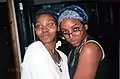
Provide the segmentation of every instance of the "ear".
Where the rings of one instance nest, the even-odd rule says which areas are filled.
[[[88,26],[89,25],[85,24],[85,29],[88,30]]]

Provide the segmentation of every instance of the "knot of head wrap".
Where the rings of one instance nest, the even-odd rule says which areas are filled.
[[[67,7],[63,9],[62,9],[59,15],[58,22],[58,24],[59,26],[61,22],[65,19],[75,19],[79,20],[84,23],[87,23],[88,21],[88,16],[84,10],[80,7],[75,5],[72,5]]]

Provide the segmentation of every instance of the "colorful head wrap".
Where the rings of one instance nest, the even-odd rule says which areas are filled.
[[[79,20],[84,23],[87,23],[88,21],[88,16],[84,10],[80,7],[75,5],[72,5],[67,7],[63,9],[62,9],[59,15],[58,21],[58,25],[60,25],[61,22],[65,19],[70,19],[68,18],[72,19],[76,19]]]

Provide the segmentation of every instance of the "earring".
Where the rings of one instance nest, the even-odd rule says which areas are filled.
[[[88,30],[88,26],[89,25],[85,24],[85,29]]]

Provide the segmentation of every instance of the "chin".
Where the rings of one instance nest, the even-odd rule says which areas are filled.
[[[75,43],[71,42],[71,44],[72,46],[77,47],[81,44],[77,41],[78,42],[73,42]]]
[[[72,44],[72,46],[77,47],[79,46],[78,42],[77,44]]]
[[[80,45],[73,45],[74,47],[78,47]]]
[[[43,43],[47,43],[51,41],[52,40],[46,39],[47,40],[43,39],[45,40],[41,40]]]

